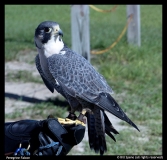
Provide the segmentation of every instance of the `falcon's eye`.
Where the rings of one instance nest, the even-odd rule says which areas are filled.
[[[44,28],[45,33],[50,33],[52,29],[48,27]]]

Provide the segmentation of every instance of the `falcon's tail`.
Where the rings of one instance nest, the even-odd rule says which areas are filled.
[[[95,118],[94,114],[92,114],[88,112],[86,113],[88,129],[89,145],[92,150],[93,148],[95,152],[98,153],[100,150],[100,154],[103,155],[105,151],[107,151],[106,141],[105,138],[105,134],[106,133],[109,136],[115,141],[116,141],[114,136],[110,133],[113,132],[114,134],[118,134],[118,133],[112,125],[104,111],[101,111],[102,116],[103,114],[105,126],[105,132],[104,134],[103,132],[100,132],[99,134],[99,131],[96,130],[95,125],[96,125]],[[99,125],[99,129],[101,127],[100,123]],[[96,133],[98,132],[98,134]]]
[[[106,93],[100,93],[99,98],[98,96],[98,100],[96,104],[96,105],[105,110],[111,113],[121,119],[125,121],[135,128],[139,131],[140,131],[137,126],[133,123],[123,111],[118,104],[110,94]]]

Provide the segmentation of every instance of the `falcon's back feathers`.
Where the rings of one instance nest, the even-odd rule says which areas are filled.
[[[112,93],[112,90],[108,85],[106,81],[103,77],[103,76],[99,74],[89,62],[82,56],[81,55],[74,52],[70,49],[66,47],[61,51],[65,51],[65,54],[54,54],[48,58],[48,66],[50,71],[54,78],[61,82],[67,86],[71,89],[75,91],[75,94],[83,94],[87,93],[89,94],[94,93],[94,92],[98,94],[100,92],[108,92]]]

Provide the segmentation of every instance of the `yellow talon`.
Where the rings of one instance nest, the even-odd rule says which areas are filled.
[[[61,118],[57,118],[60,124],[70,124],[68,125],[74,124],[79,125],[80,124],[84,126],[86,126],[84,123],[78,120],[74,120],[76,121],[66,118],[65,119]]]
[[[79,120],[75,120],[76,125],[80,124],[84,126],[86,126],[84,123]]]
[[[84,115],[86,114],[87,110],[85,109],[83,109],[81,113]]]

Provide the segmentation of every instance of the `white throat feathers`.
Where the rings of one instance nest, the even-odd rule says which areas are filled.
[[[64,45],[64,44],[60,36],[59,35],[55,41],[55,37],[53,35],[52,37],[46,44],[45,43],[43,47],[44,51],[44,54],[46,57],[47,58],[53,55],[54,54],[59,54],[62,49],[63,49]]]

